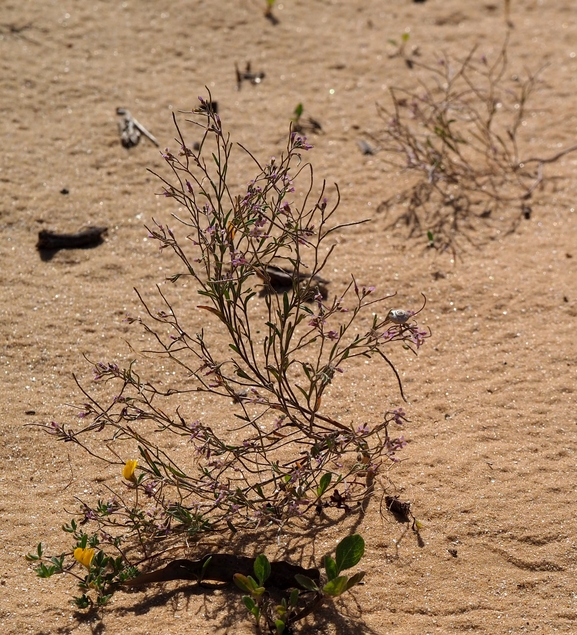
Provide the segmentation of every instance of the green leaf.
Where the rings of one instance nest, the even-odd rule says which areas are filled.
[[[265,581],[269,578],[271,571],[271,566],[265,554],[260,554],[255,560],[253,568],[254,568],[254,572],[258,580],[260,586],[263,586]]]
[[[174,475],[179,478],[186,479],[187,477],[188,479],[187,474],[168,464],[166,464],[165,467],[168,470]]]
[[[255,602],[251,596],[243,596],[242,599],[244,604],[247,609],[255,618],[258,623],[260,616],[260,611],[258,606]]]
[[[299,597],[299,590],[295,588],[291,592],[289,599],[289,606],[292,607],[296,607]]]
[[[251,585],[249,577],[242,575],[244,574],[236,573],[233,576],[233,581],[241,591],[248,593],[252,593],[253,589],[255,588]]]
[[[102,606],[106,605],[112,596],[112,594],[108,594],[106,595],[102,595],[97,598],[97,604],[98,606]]]
[[[199,577],[199,582],[202,582],[206,573],[206,571],[212,559],[211,555],[204,560],[201,571]]]
[[[75,520],[73,519],[70,524],[71,525],[66,524],[62,525],[62,530],[68,533],[72,533],[76,532],[77,528],[77,524]]]
[[[344,538],[337,546],[336,553],[336,558],[337,572],[348,569],[358,564],[364,553],[365,544],[363,539],[359,534],[354,534]]]
[[[283,317],[285,320],[289,318],[290,312],[290,307],[289,300],[287,292],[283,293]]]
[[[327,576],[329,580],[331,580],[337,577],[339,573],[335,560],[330,556],[325,556],[324,561],[324,565]]]
[[[265,588],[261,586],[250,576],[245,576],[239,573],[233,574],[233,580],[235,583],[242,591],[250,593],[254,597],[259,597],[265,593]]]
[[[162,478],[162,474],[156,464],[152,459],[150,455],[147,450],[141,446],[137,446],[141,455],[155,475]]]
[[[329,581],[323,588],[323,592],[331,597],[335,597],[339,596],[347,590],[347,584],[348,580],[347,576],[339,576]]]
[[[284,621],[283,621],[279,619],[275,620],[275,626],[277,630],[277,634],[280,635],[284,634],[285,629],[285,625]]]
[[[313,580],[308,577],[301,574],[295,574],[295,579],[298,584],[305,589],[311,591],[319,591],[317,584]]]
[[[281,334],[277,326],[273,323],[269,321],[265,323],[269,330],[273,333],[278,337],[281,338]]]
[[[361,571],[356,573],[348,579],[346,586],[346,590],[348,590],[361,582],[365,575],[365,571]]]
[[[294,113],[295,117],[295,120],[298,121],[302,115],[304,108],[302,103],[299,103],[295,109]]]
[[[247,380],[252,380],[252,378],[243,370],[239,367],[237,367],[235,371],[235,372],[237,376]]]
[[[319,486],[316,491],[319,498],[325,493],[331,482],[333,476],[331,472],[326,472],[320,479]]]
[[[252,597],[250,596],[243,596],[242,599],[244,604],[248,610],[252,612],[252,610],[256,605]]]
[[[38,577],[43,578],[48,578],[52,576],[56,572],[56,568],[53,566],[47,566],[42,562],[36,569],[36,573]]]
[[[60,556],[52,556],[50,559],[54,566],[54,572],[56,572],[61,573],[63,570],[63,566],[64,562],[65,554],[61,554]]]
[[[296,387],[301,393],[303,395],[307,402],[307,404],[310,398],[309,392],[308,394],[305,389],[298,385],[296,385]]]
[[[88,597],[84,594],[80,597],[74,597],[73,600],[77,607],[81,609],[85,609],[86,608],[90,605],[90,601]]]
[[[261,498],[265,499],[264,493],[260,484],[255,484],[254,487],[255,490]]]
[[[266,370],[273,376],[276,381],[280,383],[280,375],[278,369],[270,365],[268,365],[267,367],[266,365]]]
[[[43,549],[41,541],[37,546],[37,554],[31,553],[25,555],[25,559],[28,561],[36,561],[42,558],[43,554]]]

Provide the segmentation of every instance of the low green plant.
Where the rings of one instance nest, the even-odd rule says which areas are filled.
[[[122,366],[113,361],[93,363],[93,384],[88,387],[76,379],[84,398],[75,423],[52,422],[42,427],[56,440],[73,444],[89,456],[111,466],[123,480],[120,486],[103,485],[108,493],[96,501],[80,500],[78,524],[69,524],[76,549],[99,549],[82,584],[95,588],[102,604],[111,585],[131,563],[149,559],[171,546],[204,542],[204,537],[273,529],[280,531],[294,523],[321,522],[331,508],[338,514],[362,514],[378,474],[394,463],[405,444],[401,431],[407,419],[403,408],[389,407],[374,421],[342,421],[337,414],[339,406],[327,396],[329,386],[358,360],[379,360],[390,371],[395,400],[404,397],[399,375],[386,352],[397,344],[416,353],[430,333],[417,324],[417,311],[388,310],[390,296],[378,297],[373,287],[359,285],[354,277],[330,299],[322,273],[335,249],[331,236],[355,222],[338,225],[332,221],[340,199],[337,187],[330,202],[324,182],[315,195],[312,167],[301,158],[312,146],[292,130],[284,154],[263,164],[243,148],[256,167],[257,174],[240,193],[232,193],[229,174],[233,146],[210,102],[201,98],[201,107],[191,114],[203,137],[196,148],[187,144],[175,117],[178,149],[163,152],[170,176],[159,175],[164,196],[176,203],[175,228],[155,223],[149,229],[151,240],[175,255],[179,268],[168,280],[180,289],[180,310],[159,285],[160,308],[153,309],[139,292],[145,315],[128,320],[142,326],[152,344],[145,354]],[[37,551],[38,574],[74,571],[64,561],[75,556],[73,551],[52,562]],[[208,420],[200,416],[195,398],[203,394],[226,406],[227,411]],[[199,298],[189,299],[191,285]],[[296,181],[307,184],[295,192]]]
[[[237,573],[233,577],[235,583],[245,594],[242,599],[246,608],[254,618],[259,628],[262,619],[270,632],[280,635],[286,635],[293,632],[294,624],[316,610],[326,601],[338,597],[363,580],[365,572],[361,571],[349,577],[340,573],[357,565],[364,554],[365,543],[360,535],[354,534],[346,537],[337,544],[335,559],[328,555],[324,557],[325,581],[321,584],[302,574],[295,574],[295,583],[301,588],[293,588],[288,595],[280,599],[280,603],[267,591],[266,584],[271,572],[271,566],[266,556],[262,554],[255,559],[254,570],[254,577]]]
[[[100,541],[96,533],[90,536],[79,529],[74,518],[70,524],[66,524],[62,527],[65,532],[73,536],[76,546],[71,554],[63,553],[57,556],[45,557],[43,543],[38,544],[35,552],[27,553],[26,558],[29,562],[36,563],[35,570],[38,577],[43,578],[49,578],[57,574],[68,574],[77,579],[79,589],[83,595],[73,597],[73,601],[77,608],[82,609],[91,608],[95,606],[100,607],[106,605],[112,596],[116,584],[137,575],[137,569],[127,563],[122,555],[115,557],[108,556],[100,547]],[[76,573],[79,565],[87,570],[85,574]],[[72,558],[72,564],[65,566],[65,560],[68,556]]]

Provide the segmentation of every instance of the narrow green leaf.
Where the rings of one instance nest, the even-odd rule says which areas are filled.
[[[348,569],[358,564],[364,553],[365,544],[363,539],[359,534],[354,534],[344,538],[337,546],[336,553],[336,558],[337,572],[339,573],[344,570]]]
[[[265,498],[262,488],[260,485],[261,484],[255,484],[254,487],[255,490],[261,498]]]
[[[295,574],[295,579],[298,584],[305,589],[311,591],[319,591],[317,584],[313,580],[308,577],[301,574]]]
[[[199,577],[199,582],[202,582],[206,573],[206,571],[212,559],[212,556],[208,556],[203,563],[201,571]]]
[[[159,469],[156,464],[152,459],[149,453],[146,449],[141,446],[137,446],[141,455],[147,464],[149,468],[153,471],[156,476],[163,477]]]
[[[280,375],[278,369],[270,365],[266,367],[266,369],[274,378],[277,382],[280,382]]]
[[[283,317],[285,321],[287,320],[290,314],[290,305],[289,300],[287,292],[283,293]]]
[[[244,379],[253,381],[252,380],[252,378],[243,370],[239,367],[237,367],[235,371],[236,375]]]
[[[174,475],[178,477],[183,479],[187,478],[187,475],[181,471],[174,467],[168,464],[165,465],[165,466],[167,470],[171,472]]]
[[[254,566],[254,572],[258,580],[260,586],[263,586],[265,581],[269,578],[271,571],[271,567],[270,563],[268,559],[265,554],[261,554],[255,559]]]
[[[310,396],[301,386],[297,385],[296,386],[296,387],[301,393],[303,395],[307,402],[308,403]]]
[[[323,588],[323,592],[328,595],[332,597],[336,597],[344,593],[347,589],[347,584],[348,580],[347,576],[338,576],[327,583]]]
[[[281,334],[277,326],[273,323],[269,321],[265,323],[268,328],[269,326],[269,330],[273,332],[276,336],[280,338],[281,336]]]

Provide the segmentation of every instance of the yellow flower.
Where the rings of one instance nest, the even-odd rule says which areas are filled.
[[[91,548],[83,548],[79,547],[74,550],[74,558],[84,566],[89,569],[95,554],[95,549]]]
[[[122,474],[125,479],[136,483],[136,478],[134,475],[135,470],[137,466],[138,462],[137,460],[128,460],[124,466]]]

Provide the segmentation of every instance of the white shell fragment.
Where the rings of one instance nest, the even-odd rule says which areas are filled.
[[[412,316],[414,312],[410,311],[399,309],[390,310],[387,316],[387,321],[393,322],[397,324],[405,324]]]

